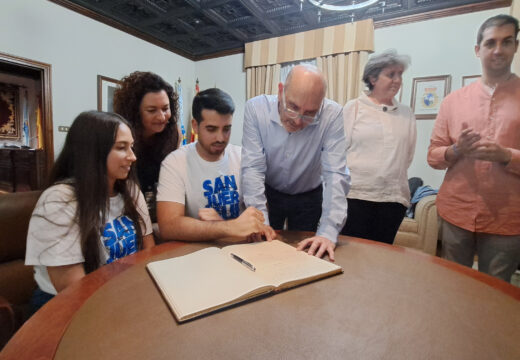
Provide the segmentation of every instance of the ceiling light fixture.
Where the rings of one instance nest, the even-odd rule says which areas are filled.
[[[333,5],[327,4],[327,0],[308,0],[311,4],[321,9],[332,11],[352,11],[362,9],[369,6],[375,4],[381,0],[363,0],[359,2],[354,0],[350,5]],[[302,5],[303,1],[300,1],[300,5]],[[302,8],[302,6],[299,7]]]
[[[386,1],[376,0],[362,0],[360,1],[352,0],[350,5],[333,5],[329,4],[330,0],[308,0],[309,3],[318,8],[317,17],[317,22],[320,23],[322,15],[322,9],[324,10],[336,12],[344,12],[351,11],[350,18],[353,23],[355,19],[355,15],[354,11],[368,7],[377,3],[381,1],[382,7],[382,13],[384,14],[385,7],[386,5]],[[300,11],[304,10],[303,9],[303,5],[305,0],[300,0]]]

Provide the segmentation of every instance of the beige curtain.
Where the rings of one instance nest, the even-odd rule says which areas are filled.
[[[263,94],[277,94],[277,88],[280,77],[280,71],[281,67],[279,63],[278,64],[270,65],[251,67],[246,69],[246,84],[247,88],[246,91],[247,99]]]
[[[317,66],[323,73],[327,81],[328,85],[326,97],[335,101],[341,105],[352,99],[357,98],[365,87],[362,78],[363,71],[368,59],[369,51],[357,51],[343,54],[324,56],[316,58],[317,62]]]
[[[362,21],[332,26],[289,35],[246,43],[245,48],[244,66],[246,70],[247,82],[246,87],[247,99],[260,94],[276,94],[280,75],[281,63],[317,58],[319,67],[324,73],[330,85],[328,97],[342,104],[347,100],[358,96],[363,87],[358,83],[369,53],[374,50],[374,28],[372,18]]]
[[[520,0],[513,0],[511,7],[510,15],[520,20]],[[518,76],[520,76],[520,51],[517,51],[517,53],[515,56],[512,66],[512,72],[516,74]]]

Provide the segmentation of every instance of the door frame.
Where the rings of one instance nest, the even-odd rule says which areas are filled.
[[[45,163],[44,176],[47,177],[54,163],[53,125],[52,114],[52,104],[51,81],[52,72],[51,65],[41,62],[0,52],[0,62],[7,63],[22,68],[26,68],[36,70],[40,73],[40,77],[42,100],[42,121],[43,147],[45,155]]]

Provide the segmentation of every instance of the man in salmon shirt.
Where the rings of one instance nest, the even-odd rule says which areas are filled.
[[[475,53],[481,62],[482,76],[480,80],[450,94],[442,103],[434,127],[428,152],[428,162],[434,169],[448,169],[437,197],[437,206],[442,222],[442,252],[444,258],[470,267],[477,252],[479,270],[509,282],[520,262],[520,78],[511,72],[511,65],[518,46],[518,20],[508,15],[498,15],[485,21],[479,29]]]

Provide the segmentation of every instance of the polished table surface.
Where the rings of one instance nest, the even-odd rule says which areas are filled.
[[[413,250],[355,238],[341,237],[336,252],[336,263],[344,268],[343,274],[249,302],[182,324],[177,323],[146,270],[145,265],[151,261],[182,255],[209,246],[204,244],[166,243],[138,253],[101,268],[59,294],[26,323],[0,353],[0,359],[236,359],[520,359],[520,289],[481,273]],[[291,243],[304,237],[304,233],[281,232],[281,238]]]

